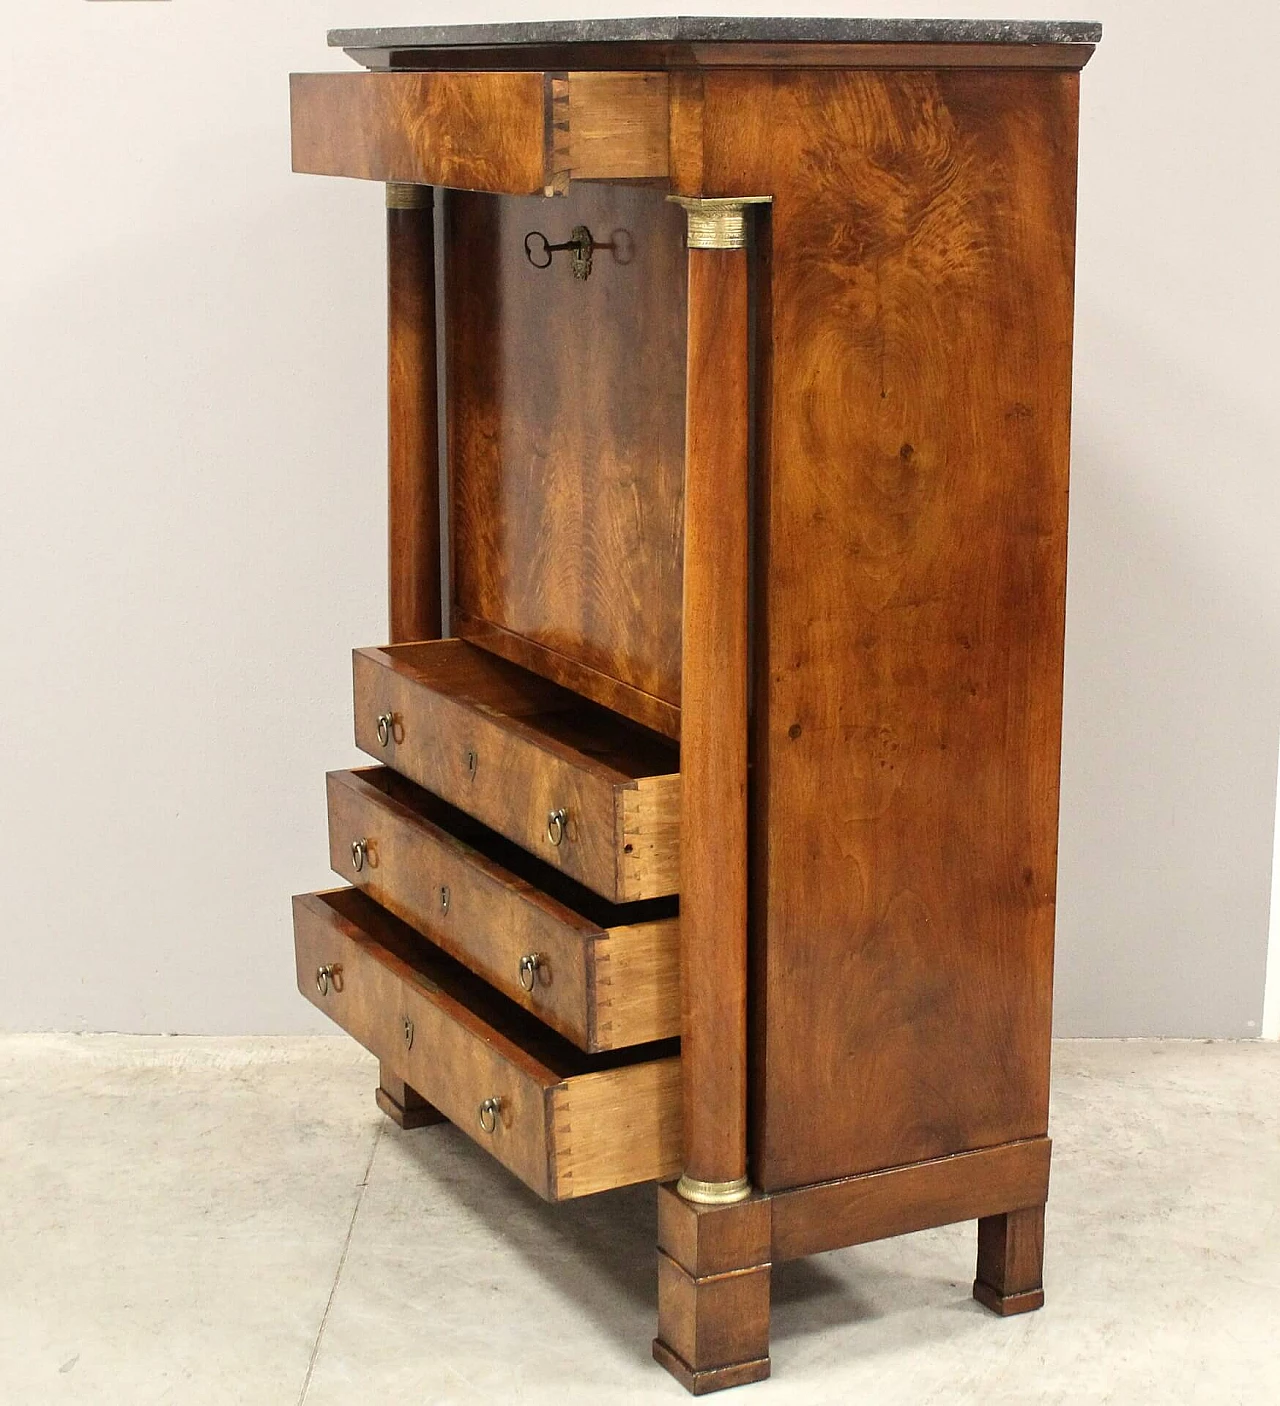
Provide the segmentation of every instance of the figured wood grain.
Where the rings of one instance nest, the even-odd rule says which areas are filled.
[[[439,638],[441,631],[441,553],[436,358],[435,256],[433,194],[429,187],[421,207],[387,209],[388,349],[388,549],[389,637],[392,642]]]
[[[671,1174],[672,1146],[679,1142],[678,1062],[669,1044],[652,1046],[623,1064],[585,1056],[497,994],[356,889],[345,889],[294,898],[295,942],[299,990],[484,1149],[546,1199],[556,1200]],[[340,966],[340,984],[321,995],[313,977],[320,964]],[[487,1097],[499,1100],[497,1126],[487,1134],[479,1124],[479,1106]]]
[[[458,195],[449,200],[446,269],[448,305],[468,310],[448,327],[449,454],[452,591],[461,633],[624,714],[674,737],[679,727],[683,524],[685,307],[683,217],[658,188],[574,185],[563,203]],[[611,249],[596,249],[589,279],[575,280],[563,253],[542,271],[529,265],[523,239],[535,230],[560,243],[580,224]]]
[[[674,894],[679,871],[673,861],[679,824],[671,776],[678,759],[672,744],[461,640],[450,640],[354,652],[355,736],[359,747],[614,903]],[[568,814],[564,842],[556,847],[548,841],[548,814],[561,808]],[[390,712],[396,721],[387,746],[377,738],[377,718]],[[635,807],[625,834],[621,816],[626,806]],[[470,753],[477,757],[473,773],[467,765]]]
[[[545,75],[538,72],[438,73],[294,73],[290,78],[293,169],[297,172],[524,194],[541,193],[550,180],[552,152],[544,102]]]
[[[657,179],[667,175],[667,120],[666,75],[659,73],[452,71],[447,64],[432,72],[315,73],[291,75],[291,112],[294,171],[510,194],[563,195],[571,180]]]
[[[673,917],[640,918],[649,909],[673,910],[671,903],[633,908],[608,904],[392,771],[378,768],[327,776],[330,858],[333,870],[586,1052],[595,1052],[674,1037],[679,1033],[678,924]],[[521,983],[520,959],[535,954],[540,958],[532,992]],[[359,870],[351,846],[362,843]]]
[[[777,1262],[965,1220],[974,1220],[1044,1203],[1048,1190],[1051,1144],[1042,1137],[772,1194],[773,1260]]]
[[[551,1199],[567,1199],[638,1182],[668,1178],[678,1170],[681,1160],[680,1059],[670,1058],[574,1077],[549,1092],[549,1105],[554,1153],[554,1166]]]
[[[733,1182],[746,1174],[747,986],[747,893],[749,448],[748,271],[746,250],[690,249],[688,255],[688,371],[686,439],[681,772],[680,943],[686,1175],[707,1182]]]
[[[772,409],[760,456],[761,533],[767,553],[758,586],[757,919],[761,1016],[753,1169],[761,1187],[777,1189],[1042,1135],[1047,1119],[1067,502],[1077,84],[1074,73],[957,71],[703,73],[703,190],[772,192],[770,332],[762,369]]]

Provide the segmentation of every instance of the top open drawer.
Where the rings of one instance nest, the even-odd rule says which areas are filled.
[[[291,74],[292,167],[296,172],[441,186],[513,195],[564,194],[570,180],[623,180],[665,177],[668,173],[668,79],[663,73],[397,72]]]

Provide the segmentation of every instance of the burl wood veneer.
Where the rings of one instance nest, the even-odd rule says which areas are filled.
[[[381,1059],[380,1107],[406,1129],[448,1118],[549,1199],[659,1179],[658,1360],[696,1394],[767,1377],[770,1266],[777,1261],[966,1219],[979,1223],[974,1297],[1000,1315],[1042,1305],[1069,445],[1078,81],[1100,32],[1087,24],[706,19],[363,31],[335,36],[370,72],[294,76],[295,169],[388,182],[390,646],[355,653],[355,737],[385,768],[329,777],[331,862],[357,888],[297,900],[299,987]]]

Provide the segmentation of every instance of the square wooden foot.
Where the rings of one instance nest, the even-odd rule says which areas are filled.
[[[1044,1205],[979,1219],[977,1276],[973,1286],[973,1297],[993,1312],[1005,1317],[1043,1307]]]
[[[380,1064],[380,1083],[375,1095],[377,1105],[381,1111],[402,1129],[408,1131],[446,1121],[445,1116],[412,1088],[395,1076],[385,1064]]]
[[[658,1335],[653,1344],[654,1357],[694,1395],[761,1380],[770,1374],[769,1342],[771,1218],[768,1198],[754,1198],[728,1206],[706,1207],[685,1202],[670,1183],[659,1188],[659,1288]]]

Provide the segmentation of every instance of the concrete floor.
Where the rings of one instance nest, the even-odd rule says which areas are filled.
[[[233,1040],[18,1036],[0,1038],[0,1403],[10,1406],[79,1402],[336,1406],[340,1403],[674,1403],[688,1398],[649,1358],[655,1311],[654,1192],[641,1188],[548,1208],[449,1126],[402,1135],[373,1108],[374,1063],[346,1039]],[[1251,1403],[1280,1400],[1280,1045],[1165,1042],[1070,1042],[1057,1045],[1046,1310],[1001,1322],[972,1303],[973,1225],[953,1227],[781,1266],[774,1272],[773,1379],[724,1399],[782,1406],[1043,1403]]]

